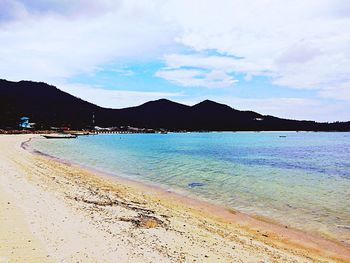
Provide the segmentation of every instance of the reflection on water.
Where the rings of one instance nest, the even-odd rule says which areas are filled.
[[[100,135],[68,140],[38,140],[34,142],[34,147],[46,153],[76,162],[108,172],[143,181],[155,183],[178,190],[185,191],[190,195],[205,199],[234,208],[247,213],[271,218],[283,224],[337,238],[350,244],[350,133],[263,132],[259,133],[248,133],[194,133],[161,135],[155,134]]]

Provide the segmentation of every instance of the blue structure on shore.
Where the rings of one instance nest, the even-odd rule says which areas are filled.
[[[22,117],[21,116],[20,121],[19,127],[21,128],[28,129],[32,128],[30,123],[29,122],[29,118],[27,117]]]

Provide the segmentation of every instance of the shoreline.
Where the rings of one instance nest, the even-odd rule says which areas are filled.
[[[109,209],[113,206],[120,206],[131,210],[136,209],[140,213],[130,221],[122,218],[121,222],[131,222],[132,225],[139,224],[143,227],[148,224],[154,226],[146,229],[155,229],[159,226],[171,229],[166,231],[178,230],[176,225],[180,222],[190,221],[196,231],[189,231],[188,235],[193,237],[192,242],[196,243],[197,239],[201,239],[195,233],[205,231],[209,236],[212,234],[225,241],[232,241],[237,247],[239,236],[250,241],[248,243],[258,242],[241,249],[242,251],[249,250],[252,255],[260,255],[266,248],[271,254],[271,250],[275,252],[281,260],[276,260],[272,262],[286,262],[296,260],[292,257],[301,257],[305,261],[318,261],[323,262],[326,258],[342,262],[350,262],[350,249],[343,244],[279,225],[249,216],[245,214],[176,193],[167,191],[161,187],[153,186],[118,176],[113,176],[78,165],[55,157],[51,158],[42,153],[30,152],[23,139],[30,139],[32,136],[23,136],[15,142],[20,142],[21,149],[29,154],[28,159],[32,158],[41,165],[56,169],[62,173],[62,179],[66,180],[66,184],[72,184],[70,188],[79,187],[78,183],[89,183],[90,191],[94,192],[94,186],[101,192],[92,200],[81,197],[74,197],[69,204],[77,209],[76,203],[84,202],[84,208],[92,206],[101,207]],[[136,202],[127,202],[123,201],[127,195],[139,200]],[[210,262],[211,255],[204,256],[204,261]],[[74,173],[75,184],[69,176]],[[139,205],[146,201],[146,205],[141,209]],[[238,253],[235,258],[246,258]],[[168,218],[177,218],[175,224]],[[145,213],[146,209],[154,211],[151,213]],[[188,251],[181,256],[186,257],[189,253]],[[54,186],[47,184],[48,188],[55,188]],[[53,180],[58,180],[56,175]],[[41,180],[47,181],[48,177]],[[54,191],[60,192],[59,188]],[[221,253],[216,250],[216,254]],[[248,260],[242,262],[252,262]],[[110,194],[113,198],[106,194]]]
[[[255,233],[260,233],[264,237],[268,236],[273,238],[278,243],[282,242],[297,248],[315,250],[329,250],[336,255],[343,252],[341,248],[339,251],[337,245],[350,250],[350,246],[342,243],[338,240],[322,237],[314,233],[310,233],[300,230],[288,227],[276,222],[271,218],[267,218],[259,216],[252,216],[234,209],[205,200],[189,196],[184,192],[169,190],[162,186],[124,177],[117,174],[108,173],[97,169],[76,163],[75,162],[60,158],[39,151],[30,146],[30,140],[24,143],[24,149],[31,151],[34,154],[38,154],[63,164],[83,169],[87,171],[115,182],[135,187],[141,192],[145,192],[167,199],[171,199],[175,202],[182,202],[187,206],[194,209],[198,209],[203,212],[207,213],[207,216],[215,217],[216,220],[222,220],[230,223],[237,224],[248,231],[252,231]]]

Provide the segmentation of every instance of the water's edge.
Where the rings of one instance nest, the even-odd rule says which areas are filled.
[[[249,215],[210,201],[192,197],[188,195],[184,192],[180,192],[172,189],[170,190],[158,185],[123,177],[114,173],[110,173],[71,161],[63,158],[59,158],[43,152],[36,149],[32,146],[32,142],[37,136],[29,139],[21,143],[21,148],[32,154],[41,156],[50,160],[66,165],[87,171],[98,176],[101,176],[113,182],[124,184],[128,186],[135,187],[150,194],[154,191],[155,194],[165,198],[169,198],[183,202],[190,207],[210,214],[246,229],[249,231],[269,233],[279,241],[283,240],[289,243],[306,248],[314,249],[318,247],[324,248],[324,250],[343,250],[348,251],[350,246],[335,239],[322,237],[317,233],[312,233],[302,230],[288,227],[278,223],[271,218]]]

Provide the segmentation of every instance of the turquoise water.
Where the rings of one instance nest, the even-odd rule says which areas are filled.
[[[350,244],[350,133],[264,132],[256,133],[252,132],[246,133],[242,132],[232,133],[219,133],[137,134],[87,136],[69,140],[54,140],[38,139],[33,143],[34,148],[46,153],[107,172],[158,185],[185,193],[189,195],[233,208],[249,214],[270,218],[282,224],[332,237]]]

